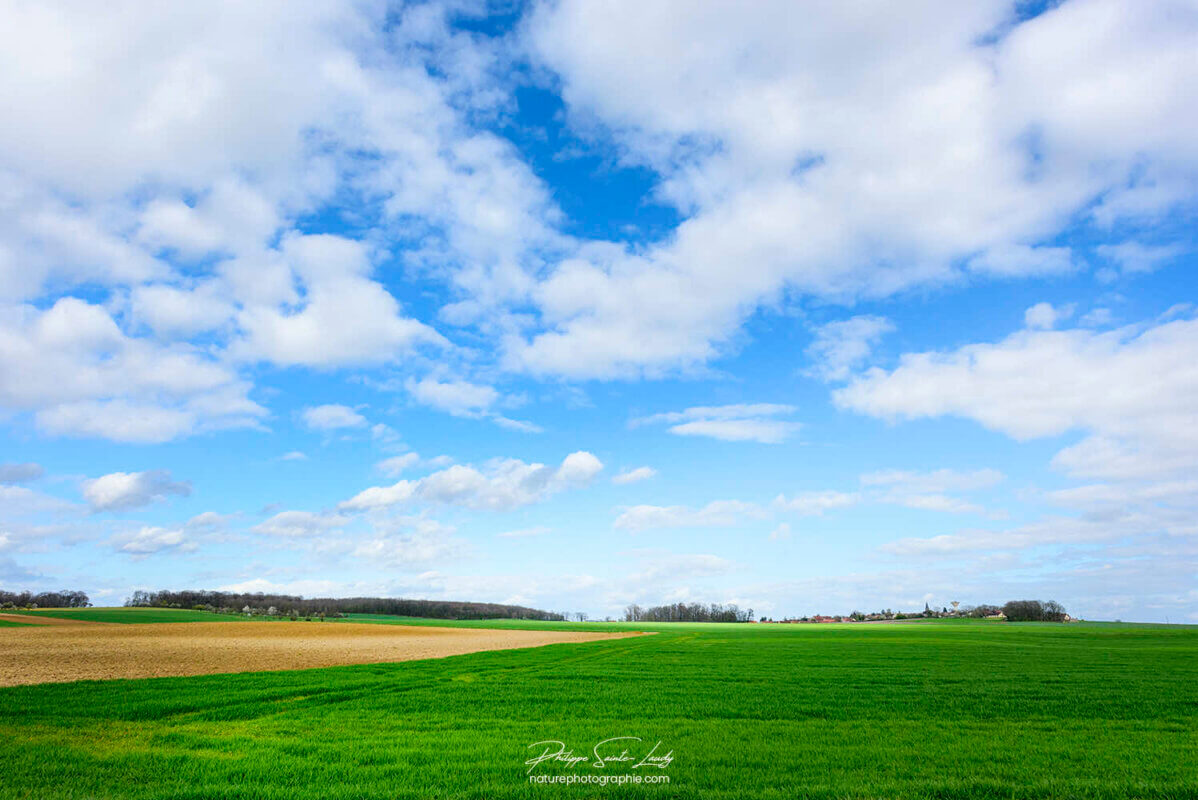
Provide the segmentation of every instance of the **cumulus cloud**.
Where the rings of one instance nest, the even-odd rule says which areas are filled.
[[[254,425],[266,412],[246,397],[251,383],[240,376],[260,363],[320,368],[398,362],[422,348],[444,349],[450,345],[432,326],[409,315],[376,273],[380,262],[394,258],[376,240],[297,230],[297,220],[337,207],[371,207],[376,229],[403,229],[396,237],[418,241],[401,256],[414,269],[437,269],[463,298],[483,291],[484,276],[517,275],[525,252],[554,239],[552,197],[509,143],[468,123],[461,107],[503,101],[493,90],[488,45],[449,26],[452,9],[433,5],[390,12],[375,4],[339,7],[219,4],[202,8],[116,3],[103,12],[81,7],[64,14],[14,8],[0,40],[0,89],[16,122],[0,132],[0,333],[0,375],[23,375],[21,382],[0,382],[0,408],[33,413],[40,427],[54,434],[96,436],[125,441],[163,441],[211,429]],[[104,308],[57,295],[76,289],[110,295]],[[59,330],[80,330],[75,340],[43,336],[46,314]],[[424,62],[436,58],[438,78]]]
[[[1025,312],[1024,319],[1026,327],[1036,329],[1053,329],[1058,322],[1070,318],[1073,314],[1075,308],[1071,305],[1055,309],[1051,304],[1043,302],[1030,307]]]
[[[1198,183],[1198,148],[1186,134],[1197,121],[1190,96],[1198,71],[1190,55],[1198,22],[1183,3],[1164,3],[1147,12],[1136,3],[1098,0],[1057,4],[1030,19],[1016,20],[1008,3],[889,8],[864,26],[855,8],[835,4],[795,16],[789,3],[755,4],[751,14],[734,5],[553,3],[537,7],[527,28],[531,52],[558,74],[570,119],[601,136],[624,161],[646,166],[661,177],[655,198],[685,218],[672,236],[647,246],[588,242],[532,289],[544,329],[508,340],[508,365],[534,373],[604,378],[690,369],[727,352],[745,318],[783,293],[839,300],[888,296],[913,286],[1062,274],[1079,268],[1078,258],[1050,241],[1096,202],[1105,225],[1130,216],[1158,218],[1193,196]],[[910,36],[911,30],[936,30],[936,36]]]
[[[567,456],[557,468],[537,463],[528,463],[515,459],[497,459],[486,463],[481,468],[465,465],[455,465],[414,481],[402,480],[390,486],[369,488],[340,504],[339,508],[346,511],[361,511],[387,507],[411,501],[457,506],[478,510],[504,511],[539,502],[558,492],[587,485],[604,467],[598,458],[586,451],[578,451]]]
[[[37,425],[49,434],[99,437],[128,442],[162,442],[204,430],[255,426],[266,410],[248,398],[249,385],[228,368],[196,348],[183,344],[167,345],[125,335],[107,309],[67,296],[43,311],[29,305],[10,307],[0,317],[0,407],[32,411]]]
[[[493,387],[464,381],[439,381],[429,376],[420,380],[410,379],[404,384],[412,397],[422,404],[459,416],[471,416],[478,415],[488,410],[499,398],[499,394]]]
[[[190,552],[196,549],[195,543],[189,541],[182,530],[147,526],[135,531],[114,536],[111,540],[111,545],[120,552],[139,558],[167,551]]]
[[[668,430],[675,435],[708,437],[726,441],[750,441],[772,444],[783,442],[802,427],[799,423],[777,418],[791,414],[796,410],[793,406],[781,404],[759,403],[689,408],[679,412],[668,412],[635,419],[630,422],[631,427],[664,423],[669,425]]]
[[[107,474],[94,479],[85,480],[82,485],[83,496],[94,511],[120,511],[143,507],[170,495],[187,496],[192,492],[190,482],[174,482],[168,470],[152,470],[143,472],[127,473],[119,472]]]
[[[393,360],[422,344],[443,346],[448,342],[425,323],[402,316],[399,302],[380,284],[369,278],[370,262],[363,243],[330,234],[292,236],[285,239],[279,256],[304,292],[285,299],[290,303],[246,303],[237,320],[244,335],[232,347],[234,355],[244,360],[319,367],[382,363]]]
[[[390,477],[395,477],[420,463],[420,458],[418,454],[414,452],[410,452],[380,460],[375,466],[378,471]]]
[[[343,405],[335,404],[327,404],[319,406],[305,408],[301,413],[301,419],[309,429],[321,431],[332,431],[341,429],[366,427],[367,419],[353,409]]]
[[[866,361],[874,345],[886,334],[894,330],[893,324],[885,318],[868,315],[864,315],[825,324],[817,329],[815,339],[807,349],[807,354],[814,363],[810,373],[827,381],[838,381],[847,379],[852,371]]]
[[[657,472],[654,468],[647,466],[623,470],[612,477],[612,483],[618,485],[625,485],[649,479],[655,476]]]
[[[405,387],[414,400],[426,406],[437,409],[458,417],[473,418],[486,418],[503,428],[526,433],[542,433],[542,428],[534,423],[509,418],[495,411],[493,407],[503,399],[499,392],[492,386],[461,380],[440,380],[429,376],[419,380],[411,379],[405,382]]]
[[[906,354],[892,371],[872,369],[833,394],[838,406],[882,418],[965,417],[1020,440],[1081,431],[1088,437],[1059,453],[1054,462],[1073,474],[1100,477],[1148,468],[1156,453],[1161,463],[1181,467],[1198,465],[1198,407],[1191,401],[1198,393],[1198,321],[1186,319],[1145,326],[1127,327],[1105,332],[1086,330],[1023,330],[997,343],[970,344],[953,351]]]

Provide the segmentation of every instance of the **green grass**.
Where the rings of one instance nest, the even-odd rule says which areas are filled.
[[[115,608],[47,609],[7,612],[32,616],[40,616],[79,620],[128,624],[201,622],[241,621],[244,617],[186,609],[113,607]]]
[[[0,798],[421,798],[652,797],[749,798],[1198,798],[1198,629],[1160,626],[921,623],[908,625],[659,625],[655,636],[479,654],[436,660],[291,672],[49,685],[0,689]],[[673,751],[669,786],[530,786],[525,774],[530,743],[555,738],[584,754],[600,739],[634,735]],[[574,773],[629,774],[623,763],[601,772],[583,764]],[[565,766],[551,763],[537,772],[568,775]],[[569,629],[626,625],[565,623]]]
[[[27,627],[29,624],[17,621],[0,619],[0,627]]]

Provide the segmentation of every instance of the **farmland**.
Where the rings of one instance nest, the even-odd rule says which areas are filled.
[[[48,609],[16,612],[29,617],[126,624],[176,623],[190,622],[217,622],[242,621],[244,617],[216,614],[204,611],[185,609],[153,608],[78,608],[74,609]]]
[[[1198,797],[1198,628],[1104,624],[927,623],[903,625],[635,625],[658,635],[469,654],[443,659],[296,671],[27,686],[0,690],[0,738],[20,745],[0,748],[0,797],[361,798],[594,796],[742,798],[831,797]],[[606,787],[533,785],[526,776],[532,743],[558,739],[585,756],[598,741],[631,735],[672,752],[668,785]],[[493,627],[629,631],[625,624],[502,622]],[[586,761],[572,768],[555,761],[534,767],[538,775],[602,774]],[[628,764],[608,764],[607,773],[629,773]]]
[[[0,631],[0,686],[92,679],[160,677],[309,668],[442,657],[486,650],[538,646],[565,641],[587,641],[634,634],[536,630],[476,630],[459,628],[274,622],[246,622],[234,625],[210,623],[126,625],[48,617],[37,620],[55,624],[17,626],[34,630]]]

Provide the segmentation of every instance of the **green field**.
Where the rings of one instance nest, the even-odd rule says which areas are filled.
[[[152,608],[131,608],[118,607],[114,608],[46,609],[41,610],[6,612],[34,616],[40,616],[89,621],[131,624],[204,622],[239,621],[244,617],[186,609]]]
[[[303,671],[18,687],[0,690],[0,797],[277,798],[591,797],[828,798],[1198,797],[1198,629],[1166,626],[932,623],[901,625],[650,625],[656,636],[476,654],[436,660]],[[619,787],[531,785],[526,774],[531,742],[560,740],[582,755],[603,739],[633,735],[674,754],[666,770],[541,764],[535,774],[665,774],[670,785]],[[631,626],[565,623],[569,629]]]
[[[0,627],[26,627],[26,623],[16,621],[0,619]]]

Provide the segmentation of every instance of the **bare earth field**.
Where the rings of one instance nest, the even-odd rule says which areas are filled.
[[[90,679],[136,678],[300,669],[433,658],[490,650],[536,647],[548,644],[618,638],[637,634],[557,631],[416,627],[348,623],[268,622],[119,625],[65,620],[38,619],[47,624],[0,628],[0,686],[62,682]]]

